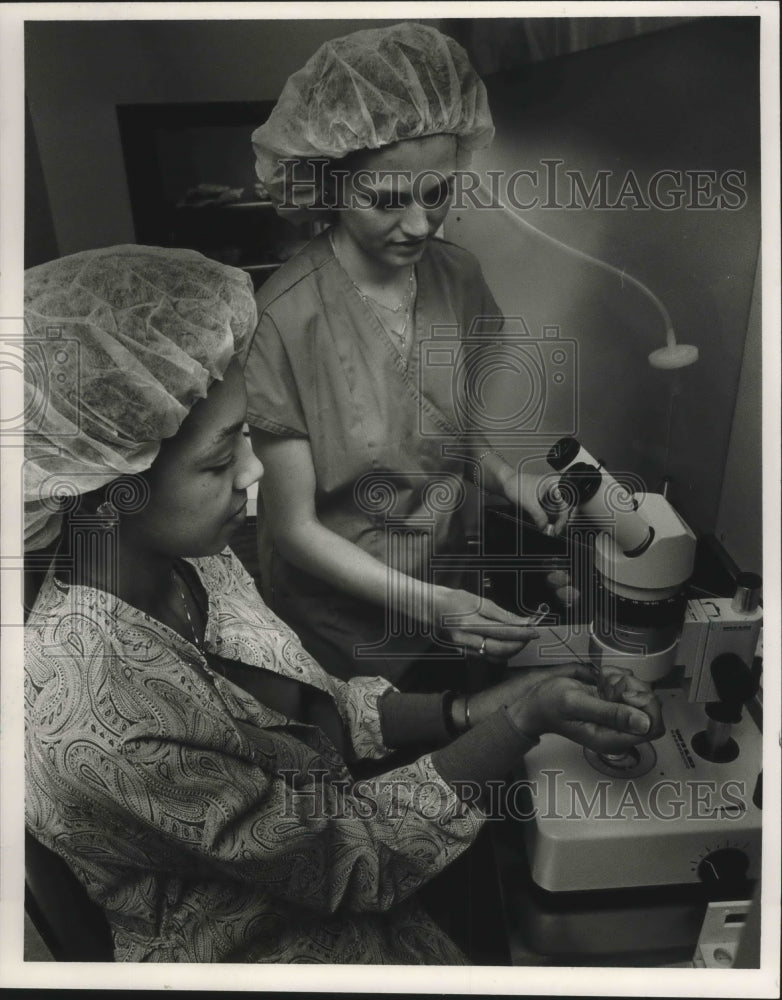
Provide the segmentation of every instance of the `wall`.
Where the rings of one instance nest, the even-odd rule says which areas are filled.
[[[52,259],[58,255],[52,215],[42,169],[39,151],[27,103],[25,101],[25,149],[24,172],[25,203],[24,246],[24,267],[31,267]]]
[[[527,63],[542,61],[684,23],[695,18],[669,17],[586,17],[540,17],[444,18],[440,23],[441,30],[450,35],[464,46],[476,71],[482,76],[507,70],[514,70]]]
[[[117,104],[134,103],[256,100],[275,99],[291,72],[300,67],[324,40],[365,27],[391,23],[383,20],[254,21],[98,22],[27,22],[25,39],[26,83],[30,112],[47,189],[59,253],[63,255],[90,248],[135,241],[115,108]]]
[[[717,520],[717,536],[741,570],[763,573],[762,552],[762,541],[758,527],[762,523],[763,509],[762,495],[758,488],[762,475],[762,436],[761,432],[762,406],[761,382],[762,376],[762,332],[761,328],[760,277],[759,271],[753,292],[748,329]],[[768,508],[768,514],[773,517],[777,512]],[[773,434],[775,429],[768,425],[767,430]]]
[[[743,353],[760,236],[758,87],[756,18],[705,20],[486,79],[498,134],[491,148],[475,158],[475,169],[537,169],[541,176],[537,191],[527,181],[517,188],[521,200],[546,199],[543,159],[561,159],[560,171],[577,170],[590,182],[599,170],[608,170],[612,202],[627,171],[634,170],[642,191],[658,170],[746,170],[747,203],[738,211],[699,209],[537,207],[519,212],[535,226],[630,273],[648,285],[667,305],[680,340],[700,348],[700,362],[677,373],[654,371],[645,360],[649,352],[663,343],[663,322],[653,306],[630,285],[545,243],[541,238],[517,228],[501,213],[473,208],[452,212],[446,231],[450,238],[476,252],[504,313],[522,315],[534,337],[546,323],[560,326],[562,338],[576,342],[579,396],[574,422],[585,446],[614,470],[637,472],[653,490],[665,474],[672,477],[670,498],[696,530],[714,532]],[[546,429],[553,431],[568,415],[554,412]],[[568,206],[569,194],[562,189],[552,201]],[[746,481],[746,490],[760,490],[758,481]]]

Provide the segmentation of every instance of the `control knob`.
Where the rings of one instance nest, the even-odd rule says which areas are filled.
[[[697,875],[708,890],[711,899],[732,899],[743,898],[749,892],[747,874],[749,866],[749,858],[743,850],[735,847],[723,847],[710,852],[701,859],[697,868]]]

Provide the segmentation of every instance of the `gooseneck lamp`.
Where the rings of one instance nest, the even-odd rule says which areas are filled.
[[[664,304],[648,287],[627,272],[571,246],[540,230],[505,205],[498,206],[518,225],[531,231],[547,242],[572,255],[618,276],[623,283],[628,282],[650,299],[662,317],[665,329],[666,345],[649,353],[648,359],[651,366],[657,369],[669,370],[682,368],[690,365],[698,360],[699,353],[696,345],[678,344],[670,316]]]

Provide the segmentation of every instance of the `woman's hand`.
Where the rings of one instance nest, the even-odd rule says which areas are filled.
[[[528,620],[503,609],[490,600],[465,591],[444,587],[434,587],[433,624],[437,635],[451,642],[458,643],[475,653],[479,653],[490,662],[504,662],[522,650],[531,640],[539,637],[539,633],[528,624]]]
[[[635,704],[638,700],[643,703],[651,692],[648,684],[637,679],[630,669],[614,665],[605,665],[599,670],[597,685],[601,697],[607,700],[614,701],[621,700],[629,704]]]
[[[527,471],[520,474],[510,466],[506,464],[504,469],[497,471],[502,493],[510,503],[526,512],[540,531],[552,535],[559,535],[564,531],[570,512],[564,505],[551,522],[548,518],[555,516],[546,512],[541,504],[541,499],[551,482],[551,475],[540,475]]]
[[[558,671],[554,676],[554,668],[534,672],[535,676],[522,697],[507,708],[515,724],[531,737],[548,732],[556,733],[599,752],[619,753],[638,743],[659,738],[664,730],[660,705],[650,687],[621,668],[604,668],[599,687],[579,679],[582,665],[569,665],[570,675]],[[599,697],[601,689],[606,697]]]
[[[525,669],[509,669],[511,676],[497,684],[469,696],[470,725],[475,726],[501,708],[510,706],[517,702],[522,701],[544,680],[556,677],[568,677],[582,681],[588,685],[595,685],[596,670],[585,663],[572,662],[563,664]]]

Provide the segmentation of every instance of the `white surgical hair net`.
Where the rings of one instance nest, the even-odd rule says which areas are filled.
[[[61,525],[60,500],[95,490],[124,475],[134,475],[151,467],[163,439],[175,435],[186,416],[215,379],[221,379],[232,358],[242,349],[257,322],[252,283],[246,272],[209,260],[195,251],[128,245],[78,253],[31,268],[25,273],[25,462],[24,471],[25,549],[44,548],[58,536]]]
[[[466,53],[455,41],[431,27],[415,23],[403,23],[387,28],[362,30],[324,43],[303,67],[289,78],[271,115],[252,135],[257,171],[279,213],[294,220],[323,211],[321,193],[324,163],[363,149],[378,149],[402,140],[449,133],[457,138],[457,168],[465,169],[472,151],[488,145],[495,133],[484,86],[470,64]]]

